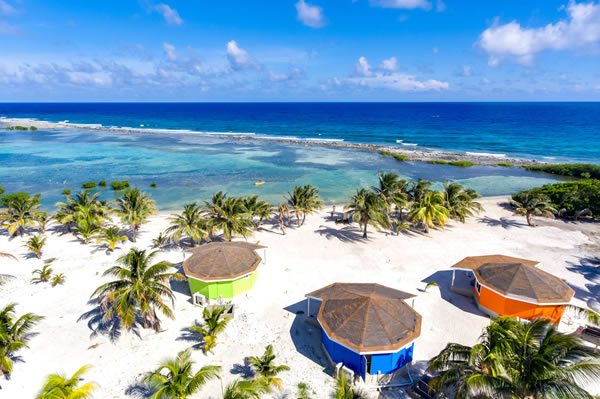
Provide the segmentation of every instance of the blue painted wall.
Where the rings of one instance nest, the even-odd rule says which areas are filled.
[[[332,340],[328,337],[324,331],[322,333],[322,342],[330,357],[334,363],[342,362],[347,367],[354,371],[358,375],[365,379],[366,363],[364,356],[352,351]]]
[[[379,371],[383,374],[390,374],[412,362],[413,357],[414,343],[411,344],[411,345],[395,353],[371,355],[371,369],[369,373],[373,375],[378,374]]]

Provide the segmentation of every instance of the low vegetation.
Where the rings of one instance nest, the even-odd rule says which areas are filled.
[[[83,183],[82,184],[82,188],[85,189],[95,189],[96,187],[96,182],[85,182]]]
[[[107,186],[107,184],[105,180],[102,180],[98,182],[98,186],[100,187],[104,187],[103,188]]]
[[[126,189],[130,187],[130,185],[129,181],[114,181],[110,183],[111,188],[116,191],[122,190]]]
[[[455,161],[435,160],[426,161],[431,164],[442,165],[448,165],[452,166],[465,168],[466,167],[470,167],[476,165],[473,162],[464,160],[462,161]]]
[[[32,337],[31,331],[34,327],[43,317],[31,313],[27,313],[20,316],[16,315],[15,311],[17,303],[10,303],[0,309],[0,375],[12,374],[16,353],[25,348],[28,348],[28,342]]]
[[[506,167],[511,167],[515,166],[511,163],[507,162],[500,162],[496,164],[497,166]]]
[[[408,156],[403,154],[400,154],[388,151],[379,151],[379,154],[385,157],[392,157],[398,161],[402,162],[408,159]]]
[[[574,163],[572,164],[562,164],[540,165],[527,165],[523,166],[526,170],[538,172],[542,172],[561,176],[587,179],[591,178],[594,179],[600,179],[600,165],[580,163]]]
[[[87,382],[80,386],[84,374],[92,367],[86,364],[69,377],[61,374],[52,374],[46,377],[46,379],[39,396],[35,399],[87,399],[93,397],[93,393],[97,387],[97,384],[93,382]]]
[[[217,342],[217,336],[222,332],[223,332],[231,320],[226,314],[227,307],[223,306],[213,306],[211,307],[205,307],[202,314],[203,320],[203,326],[194,326],[190,327],[190,331],[194,332],[202,336],[203,340],[202,344],[202,348],[205,353],[213,350]]]

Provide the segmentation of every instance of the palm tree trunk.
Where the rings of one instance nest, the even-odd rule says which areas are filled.
[[[364,225],[363,238],[366,239],[367,239],[367,233],[368,223],[365,223]]]
[[[531,215],[530,213],[526,213],[526,217],[527,223],[529,226],[533,226],[531,219]]]
[[[191,247],[194,247],[195,246],[195,242],[193,238],[190,237],[190,243]]]
[[[135,223],[133,226],[132,224],[132,242],[136,243],[136,236],[138,227]]]
[[[299,211],[296,211],[297,221],[297,226],[299,227],[301,226],[300,221],[300,215]]]

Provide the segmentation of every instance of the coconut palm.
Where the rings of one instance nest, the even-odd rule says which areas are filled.
[[[296,186],[292,192],[288,192],[287,198],[284,196],[291,210],[295,211],[298,228],[304,223],[307,214],[311,214],[320,209],[321,209],[324,203],[320,198],[317,187],[309,185],[303,186]],[[301,215],[303,219],[299,219]]]
[[[64,273],[53,274],[51,281],[51,286],[53,287],[64,284],[65,280],[65,276]]]
[[[103,229],[100,234],[96,240],[97,243],[107,243],[107,254],[113,251],[118,243],[122,242],[127,240],[127,236],[122,234],[121,230],[115,226],[114,226]]]
[[[336,379],[335,386],[335,390],[331,397],[334,399],[366,399],[367,397],[362,390],[358,388],[353,386],[351,382],[345,373],[341,373]]]
[[[424,227],[427,234],[430,227],[434,227],[434,221],[441,227],[448,221],[449,213],[448,209],[444,205],[444,194],[439,191],[430,191],[426,193],[420,201],[413,204],[413,209],[409,212],[408,217],[414,222],[421,223]]]
[[[6,274],[0,274],[0,286],[1,286],[7,281],[13,278],[14,278],[14,276]],[[16,260],[18,259],[10,253],[0,252],[0,258],[2,257],[11,259]]]
[[[40,229],[41,233],[45,233],[47,226],[53,222],[54,217],[46,212],[40,211],[34,213],[34,219]]]
[[[432,359],[429,366],[429,370],[440,372],[431,383],[434,387],[441,390],[456,392],[456,398],[563,398],[567,399],[584,398],[593,398],[583,387],[600,379],[600,355],[583,346],[580,338],[573,334],[562,334],[546,319],[539,319],[525,323],[521,323],[512,318],[501,317],[491,322],[482,335],[478,344],[472,347],[451,343],[437,356]]]
[[[430,187],[434,184],[431,182],[426,180],[418,179],[417,182],[413,182],[409,185],[408,190],[408,196],[411,202],[420,202],[424,198],[427,193],[432,191]]]
[[[194,373],[193,370],[194,363],[191,359],[191,355],[189,349],[181,352],[173,359],[167,359],[154,371],[147,374],[144,380],[151,388],[153,392],[149,399],[185,399],[198,392],[207,381],[217,378],[222,367],[209,365],[203,367],[198,371]]]
[[[27,241],[25,245],[28,251],[29,251],[35,254],[38,259],[40,259],[41,258],[42,250],[46,242],[46,238],[40,234],[32,236],[28,241]]]
[[[32,273],[32,274],[37,277],[33,277],[31,280],[32,284],[34,282],[38,283],[41,282],[46,282],[50,279],[53,272],[53,270],[49,265],[45,265],[40,269],[35,269]]]
[[[479,196],[475,191],[469,191],[463,190],[463,186],[456,182],[451,183],[447,180],[444,186],[445,206],[449,212],[449,216],[464,223],[467,216],[473,216],[475,212],[479,212],[483,209],[480,203],[473,200]]]
[[[381,228],[387,228],[390,226],[389,213],[390,208],[384,197],[377,193],[364,189],[358,189],[356,193],[351,197],[351,202],[345,206],[345,210],[351,213],[353,220],[357,221],[363,229],[363,238],[367,239],[367,229],[369,224],[378,230]]]
[[[157,248],[162,249],[163,246],[167,243],[168,239],[168,238],[163,232],[159,232],[159,233],[156,238],[152,239],[152,244],[154,248]]]
[[[306,383],[302,382],[297,384],[298,391],[297,395],[297,399],[312,399],[311,389],[310,388]]]
[[[8,225],[8,229],[9,235],[15,235],[18,233],[22,237],[27,227],[31,226],[35,226],[35,217],[36,211],[39,206],[39,198],[34,196],[34,197],[23,195],[14,198],[8,202],[7,207],[6,221]]]
[[[55,205],[60,208],[55,217],[57,221],[66,226],[69,232],[73,223],[82,229],[87,231],[94,230],[104,225],[105,222],[111,220],[109,215],[111,210],[108,206],[109,203],[99,199],[100,193],[98,192],[93,194],[86,190],[74,195],[69,194],[65,196],[67,202],[59,202]],[[85,228],[81,226],[85,224]]]
[[[529,226],[534,226],[532,219],[533,216],[539,216],[546,215],[550,216],[558,212],[547,196],[538,193],[522,192],[515,196],[512,203],[516,207],[515,214],[525,216]]]
[[[258,378],[259,379],[246,380],[238,379],[227,385],[223,393],[223,399],[260,399],[261,395],[270,391],[270,387],[264,379]]]
[[[218,334],[222,332],[227,326],[231,319],[231,318],[225,315],[227,308],[223,306],[204,307],[203,316],[204,326],[194,326],[190,327],[190,331],[192,331],[202,335],[204,342],[203,350],[206,352],[211,352],[216,345],[217,341],[216,339]]]
[[[211,206],[208,212],[210,216],[208,220],[208,224],[213,231],[222,231],[225,239],[231,241],[234,235],[239,235],[244,237],[245,239],[252,234],[252,230],[255,226],[252,222],[252,216],[246,208],[242,198],[228,197],[223,200],[219,206]]]
[[[267,345],[264,354],[261,356],[252,356],[247,358],[248,362],[258,375],[266,379],[267,383],[271,386],[273,386],[281,390],[282,384],[281,379],[277,378],[277,375],[283,371],[287,371],[291,369],[286,365],[274,365],[273,362],[276,357],[273,351],[272,345]]]
[[[196,242],[202,238],[207,236],[205,220],[202,217],[202,209],[195,203],[184,205],[184,208],[181,214],[177,214],[171,215],[170,222],[170,226],[165,230],[165,234],[169,235],[171,240],[175,242],[179,242],[182,236],[190,239],[190,246],[194,246]]]
[[[93,391],[97,388],[97,384],[93,382],[88,382],[80,386],[79,385],[83,376],[91,367],[90,365],[85,365],[78,370],[70,377],[58,374],[52,374],[47,377],[41,392],[39,396],[35,399],[82,399],[91,398]]]
[[[138,316],[142,319],[144,328],[153,327],[157,333],[160,329],[160,321],[156,309],[168,317],[174,319],[173,312],[163,299],[164,296],[174,305],[174,294],[166,283],[171,279],[183,280],[184,276],[178,273],[168,273],[167,271],[173,264],[163,261],[151,265],[152,259],[157,255],[156,251],[147,254],[145,250],[140,250],[133,247],[128,253],[117,259],[117,264],[104,272],[102,276],[111,276],[118,277],[118,279],[104,284],[97,288],[92,295],[98,300],[105,311],[104,319],[109,320],[116,316],[127,329],[133,326]]]
[[[261,200],[255,195],[247,197],[243,198],[244,205],[247,210],[250,214],[252,218],[258,218],[258,220],[255,224],[256,228],[259,228],[263,221],[269,219],[273,212],[273,208],[271,204],[267,202]]]
[[[408,200],[408,196],[406,192],[408,188],[408,184],[406,180],[400,179],[398,175],[394,173],[380,172],[378,174],[379,187],[371,187],[372,190],[380,195],[384,201],[388,204],[389,208],[396,207],[400,213],[400,219],[402,216],[402,210],[406,205]]]
[[[136,187],[135,189],[127,190],[116,202],[117,208],[117,212],[121,217],[122,223],[130,225],[132,231],[131,238],[132,242],[136,242],[136,238],[138,231],[142,224],[146,222],[148,217],[156,213],[157,209],[155,205],[155,201],[151,200],[149,194],[142,192]]]
[[[102,230],[96,225],[92,222],[87,219],[80,219],[74,229],[76,234],[80,236],[82,240],[85,245],[89,244],[90,240],[94,237],[101,233]]]
[[[278,204],[277,209],[277,215],[278,219],[279,227],[282,232],[283,236],[284,235],[286,234],[285,227],[285,222],[288,217],[289,219],[289,207],[285,204]]]
[[[15,353],[21,349],[28,348],[27,343],[31,337],[30,333],[32,329],[43,317],[31,313],[27,313],[19,317],[15,314],[16,303],[11,303],[0,309],[0,375],[13,372],[13,362]]]

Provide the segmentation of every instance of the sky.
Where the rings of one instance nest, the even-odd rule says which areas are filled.
[[[600,1],[538,0],[227,0],[84,0],[0,0],[0,102],[70,101],[600,101]]]

